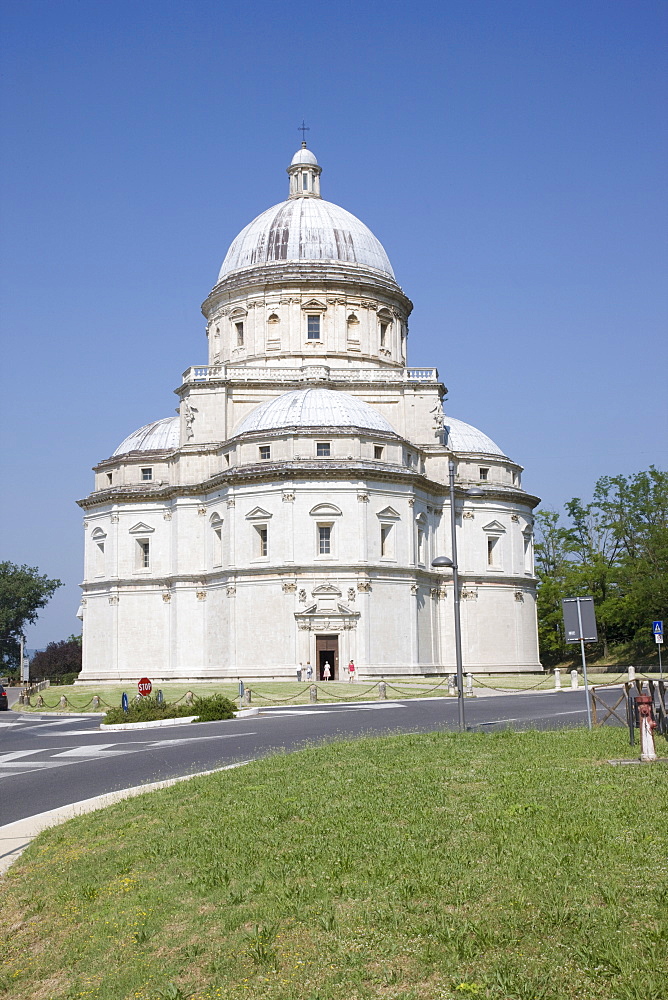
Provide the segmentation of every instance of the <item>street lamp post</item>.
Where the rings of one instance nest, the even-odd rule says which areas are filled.
[[[452,458],[449,462],[449,486],[450,508],[451,542],[452,558],[444,556],[438,556],[433,559],[431,565],[435,568],[442,568],[451,567],[453,571],[455,644],[458,707],[458,723],[460,731],[465,731],[464,693],[463,688],[463,667],[461,637],[460,598],[456,535],[455,484],[455,464]],[[468,497],[483,497],[485,492],[481,489],[476,487],[466,490],[464,495]]]

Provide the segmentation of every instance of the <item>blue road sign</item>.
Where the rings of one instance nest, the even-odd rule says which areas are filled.
[[[663,621],[653,621],[653,635],[662,635],[664,630],[663,627]]]
[[[123,692],[122,699],[122,707],[123,711],[127,713],[129,709],[129,704],[127,692]]]

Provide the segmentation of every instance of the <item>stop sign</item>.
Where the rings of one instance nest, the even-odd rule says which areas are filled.
[[[138,690],[140,695],[145,696],[150,695],[152,688],[152,683],[148,678],[144,677],[138,681]]]

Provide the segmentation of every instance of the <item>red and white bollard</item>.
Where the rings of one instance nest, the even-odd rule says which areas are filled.
[[[639,716],[640,739],[641,745],[641,760],[649,762],[657,759],[657,755],[655,749],[653,732],[657,725],[652,716],[652,709],[653,699],[651,695],[645,694],[635,696],[635,701],[638,708]]]

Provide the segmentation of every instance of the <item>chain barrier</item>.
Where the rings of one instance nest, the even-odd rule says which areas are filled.
[[[448,678],[447,675],[444,679],[434,686],[430,688],[419,688],[419,692],[420,696],[426,695],[441,688],[448,683]],[[400,687],[385,681],[387,689],[391,688],[393,691],[397,691],[401,694],[403,693]],[[412,691],[407,693],[416,693],[414,688]]]
[[[326,695],[325,697],[329,698],[330,701],[341,701],[341,702],[358,700],[362,698],[371,691],[378,686],[382,682],[376,682],[368,688],[355,695],[348,697],[344,695],[338,695],[332,694],[332,696]],[[325,691],[327,689],[320,685],[316,685],[318,692],[318,698],[320,698],[320,693]]]
[[[246,685],[246,690],[250,690],[253,698],[257,697],[263,700],[277,704],[282,703],[292,702],[310,689],[311,685],[309,683],[300,691],[286,698],[272,698],[259,692],[256,688]]]

